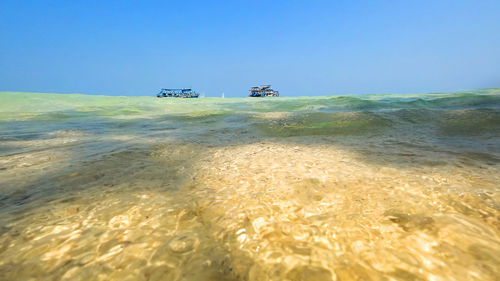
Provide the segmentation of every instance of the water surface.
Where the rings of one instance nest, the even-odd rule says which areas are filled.
[[[500,89],[487,89],[468,92],[416,95],[376,95],[254,99],[250,98],[160,99],[149,97],[118,97],[0,92],[0,280],[499,280],[500,266]]]

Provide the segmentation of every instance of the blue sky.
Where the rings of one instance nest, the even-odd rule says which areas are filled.
[[[251,85],[270,83],[285,96],[372,93],[407,93],[449,91],[500,86],[500,1],[477,0],[363,1],[71,1],[41,1],[1,0],[0,5],[0,91],[23,91],[120,95],[154,95],[162,87],[191,87],[210,96],[246,96]]]

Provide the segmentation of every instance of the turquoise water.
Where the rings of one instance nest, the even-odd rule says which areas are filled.
[[[0,92],[0,280],[495,280],[500,274],[500,172],[500,88],[462,92],[406,95],[370,95],[279,98],[243,98],[159,99],[152,97],[120,97]]]

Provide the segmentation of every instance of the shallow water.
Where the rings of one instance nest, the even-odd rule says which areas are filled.
[[[227,99],[210,98],[194,100],[17,93],[0,93],[0,280],[499,280],[500,266],[500,89],[488,89],[470,92],[417,95],[336,96],[311,98]]]

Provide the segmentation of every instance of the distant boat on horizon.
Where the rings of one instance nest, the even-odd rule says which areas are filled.
[[[157,95],[158,98],[166,97],[185,98],[197,98],[201,95],[190,88],[183,88],[181,89],[161,89],[159,93]]]
[[[268,97],[270,96],[275,97],[279,97],[279,92],[272,89],[271,86],[272,85],[263,85],[261,86],[253,86],[250,90],[250,91],[249,97]]]

